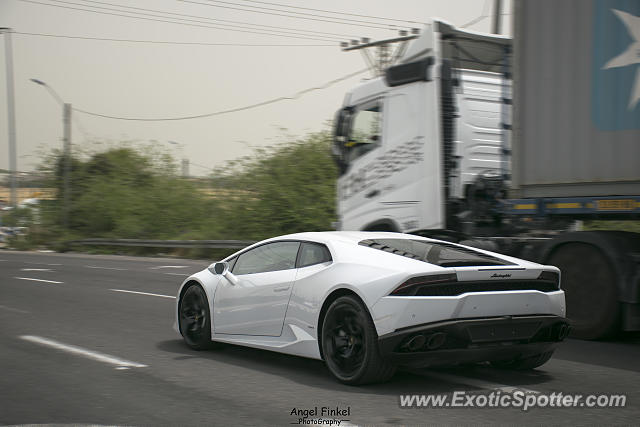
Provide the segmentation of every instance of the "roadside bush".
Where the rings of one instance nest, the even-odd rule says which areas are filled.
[[[49,186],[55,188],[56,199],[42,201],[38,208],[38,222],[21,214],[22,223],[30,228],[29,234],[14,242],[22,248],[46,246],[59,250],[68,250],[65,241],[87,238],[113,238],[203,240],[228,239],[255,240],[287,233],[329,229],[335,218],[335,189],[336,169],[330,155],[330,132],[320,132],[264,149],[256,150],[253,156],[241,159],[207,179],[189,181],[178,176],[175,161],[169,156],[157,152],[121,146],[88,155],[85,160],[75,156],[71,162],[71,198],[68,227],[64,227],[64,156],[58,150],[49,154],[39,169],[49,177]],[[221,257],[229,250],[120,248],[96,247],[90,251],[104,253],[117,251],[135,254],[145,254],[171,251],[182,256]]]

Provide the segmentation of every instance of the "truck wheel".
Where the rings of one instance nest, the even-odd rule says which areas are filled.
[[[572,323],[572,337],[584,339],[598,339],[605,338],[617,329],[619,317],[619,307],[616,283],[616,275],[609,261],[601,250],[591,244],[574,242],[564,244],[555,249],[546,263],[558,267],[561,271],[561,287],[565,292],[567,312],[567,316]]]

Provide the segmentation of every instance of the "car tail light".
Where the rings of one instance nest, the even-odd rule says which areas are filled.
[[[560,289],[560,274],[554,271],[542,271],[538,277],[538,280],[549,281],[555,283],[557,289]]]
[[[392,296],[406,296],[414,295],[417,289],[422,286],[436,284],[440,284],[450,282],[457,282],[457,277],[456,273],[447,273],[443,274],[438,274],[426,276],[420,276],[411,278],[400,285],[389,294]]]

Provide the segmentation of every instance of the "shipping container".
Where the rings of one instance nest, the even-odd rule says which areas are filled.
[[[538,0],[534,1],[514,0],[514,71],[512,167],[512,197],[566,197],[640,195],[640,1],[618,0]]]

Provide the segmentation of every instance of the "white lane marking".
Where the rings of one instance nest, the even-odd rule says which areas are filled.
[[[465,377],[446,373],[427,372],[423,374],[444,381],[467,385],[483,389],[496,390],[502,391],[508,393],[512,393],[516,391],[520,391],[527,393],[539,394],[539,392],[522,387],[505,385],[503,384],[495,383],[478,379]]]
[[[185,277],[189,275],[190,274],[184,273],[162,273],[166,275],[180,276]]]
[[[14,277],[14,279],[24,280],[42,282],[56,284],[63,284],[64,282],[48,280],[32,278],[22,277]]]
[[[46,265],[50,266],[60,266],[63,264],[57,263],[51,263]]]
[[[51,250],[38,250],[38,252],[43,253],[52,253],[55,251]]]
[[[56,349],[81,356],[105,363],[115,365],[119,368],[139,368],[148,367],[146,365],[122,359],[109,355],[97,352],[72,345],[64,344],[57,341],[37,336],[24,335],[19,337],[24,340]]]
[[[123,268],[113,267],[109,267],[93,266],[87,265],[84,267],[89,268],[96,269],[115,270],[122,271],[126,271],[129,269]]]
[[[188,266],[178,265],[166,265],[164,266],[160,266],[152,267],[148,268],[153,270],[156,269],[167,269],[167,268],[171,269],[188,268]]]
[[[135,291],[126,290],[118,289],[109,289],[112,291],[126,293],[138,294],[143,295],[152,296],[175,299],[176,297],[174,296],[166,295],[151,293]]]
[[[50,272],[54,271],[52,269],[34,268],[22,268],[21,271],[35,271],[46,272]]]
[[[3,309],[9,311],[25,314],[27,314],[30,312],[23,310],[5,306],[4,305],[0,305],[0,309]]]

